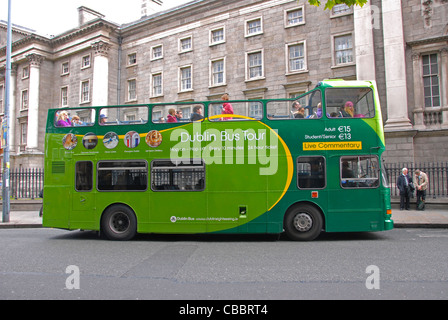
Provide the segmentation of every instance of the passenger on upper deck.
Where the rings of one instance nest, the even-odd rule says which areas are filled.
[[[354,115],[354,110],[353,103],[351,101],[347,101],[344,106],[341,110],[341,116],[344,117],[353,117]]]
[[[68,113],[65,111],[61,111],[58,116],[56,126],[60,127],[64,127],[71,126],[71,122],[69,118],[68,117]]]
[[[234,112],[233,108],[231,104],[227,102],[224,102],[222,106],[222,110],[221,114],[234,114]],[[228,101],[229,99],[229,95],[226,93],[220,98],[224,101]],[[230,117],[226,117],[221,120],[226,120],[233,119]]]

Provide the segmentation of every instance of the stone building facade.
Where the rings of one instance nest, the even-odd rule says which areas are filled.
[[[87,106],[125,105],[180,101],[219,100],[223,93],[229,93],[232,100],[244,99],[293,97],[312,89],[322,79],[330,78],[376,80],[379,88],[386,134],[386,162],[448,161],[448,153],[444,147],[448,142],[448,0],[400,0],[370,0],[363,8],[338,5],[331,11],[309,5],[305,0],[197,0],[176,8],[146,16],[129,24],[119,25],[109,21],[102,14],[85,7],[79,7],[79,27],[51,38],[43,37],[24,28],[13,27],[12,68],[10,156],[12,167],[42,167],[47,108],[76,108]],[[0,75],[5,73],[6,47],[6,24],[0,24]],[[4,106],[4,76],[0,80],[0,113]]]

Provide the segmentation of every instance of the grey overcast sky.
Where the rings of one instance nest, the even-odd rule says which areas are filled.
[[[35,30],[40,34],[45,35],[57,35],[76,27],[78,23],[78,7],[84,6],[103,14],[107,20],[120,24],[131,22],[141,18],[141,8],[142,0],[128,0],[124,1],[110,0],[11,0],[11,17],[12,23]],[[163,0],[163,6],[160,10],[165,10],[192,1],[190,0]],[[8,0],[0,0],[0,20],[8,21]]]

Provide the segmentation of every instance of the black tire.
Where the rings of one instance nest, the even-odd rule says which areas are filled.
[[[121,240],[123,241],[132,239],[136,235],[137,231],[137,220],[135,215],[133,211],[128,207],[124,205],[114,205],[106,210],[102,216],[101,225],[101,230],[106,237],[110,240]]]
[[[304,241],[309,241],[313,240],[318,237],[321,232],[323,225],[323,219],[320,211],[311,205],[303,204],[294,207],[288,210],[285,216],[284,221],[284,227],[286,234],[291,240]]]

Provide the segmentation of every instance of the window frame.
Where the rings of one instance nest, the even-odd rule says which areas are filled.
[[[185,65],[178,68],[179,72],[178,70],[179,83],[178,92],[186,92],[193,91],[193,65],[191,64],[187,65]],[[188,69],[190,70],[190,76],[191,77],[183,79],[183,70],[185,70]],[[189,78],[189,82],[190,86],[184,88],[183,83],[184,85],[184,81],[188,81]]]
[[[206,167],[204,159],[155,159],[151,161],[150,172],[150,187],[151,191],[156,192],[203,192],[206,188]],[[170,162],[173,164],[170,166],[156,167],[155,171],[160,170],[181,170],[182,167],[188,170],[203,169],[198,173],[202,173],[202,177],[197,180],[203,179],[202,188],[198,189],[155,189],[153,183],[158,180],[154,176],[154,165],[158,162]],[[173,172],[168,171],[169,177],[171,183]],[[170,188],[175,187],[179,185],[169,184],[168,187]],[[183,165],[184,163],[188,163],[184,166]]]
[[[298,26],[303,25],[306,23],[305,16],[305,6],[301,5],[303,6],[294,7],[296,8],[286,9],[284,12],[284,22],[285,28],[290,28]],[[289,14],[296,11],[301,11],[302,13],[301,18],[303,20],[296,23],[290,23]]]
[[[246,53],[246,62],[246,81],[254,81],[262,79],[265,79],[265,74],[264,53],[264,49],[257,49],[259,50],[254,50],[247,52]],[[259,66],[253,67],[255,66],[250,66],[250,56],[256,54],[260,54],[261,56],[261,65]],[[251,68],[258,68],[261,67],[261,75],[258,75],[254,77],[251,77]]]
[[[187,35],[189,36],[186,36],[179,38],[178,43],[178,50],[179,54],[180,54],[193,51],[193,36],[191,35]],[[190,45],[190,47],[184,49],[183,46],[183,41],[189,39]]]
[[[87,80],[81,80],[80,83],[80,104],[90,103],[91,101],[91,92],[90,83],[90,79],[85,79]],[[84,96],[83,85],[86,84],[87,84],[87,99],[84,100]]]
[[[442,106],[441,83],[441,76],[440,67],[441,65],[438,53],[426,53],[421,55],[421,68],[422,72],[421,75],[423,91],[423,102],[425,109],[435,108],[439,108]],[[436,69],[437,73],[433,73],[431,59],[435,54],[437,64]],[[435,76],[437,79],[437,87],[438,95],[435,95],[433,91],[433,79]],[[425,79],[429,79],[430,83],[429,87],[430,92],[429,96],[426,95],[425,88],[429,88],[425,85]],[[429,66],[429,73],[425,75],[425,66]],[[429,64],[424,64],[424,57],[428,57]],[[437,96],[438,101],[438,105],[434,105],[434,100]],[[431,102],[430,105],[427,105],[427,99],[430,99]]]
[[[93,162],[88,160],[80,160],[82,161],[77,161],[75,164],[75,180],[74,187],[77,192],[90,192],[93,190],[94,186],[93,182],[94,170]],[[79,189],[78,186],[78,164],[80,163],[89,163],[91,164],[91,168],[90,177],[85,177],[88,179],[90,179],[90,189]],[[87,175],[89,173],[84,173],[84,175]]]
[[[209,30],[209,46],[212,46],[224,43],[226,42],[226,37],[225,26],[221,26]],[[223,39],[214,41],[214,33],[222,30],[222,38]]]
[[[226,85],[226,57],[220,57],[222,58],[211,59],[209,63],[210,73],[210,81],[209,86],[211,87],[215,87],[222,86]],[[215,64],[216,63],[221,62],[222,60],[223,67],[221,72],[215,72],[214,68]],[[222,74],[222,82],[215,82],[215,75],[219,75],[217,74]]]
[[[321,155],[308,155],[306,156],[301,156],[297,157],[296,162],[296,176],[297,174],[296,182],[297,188],[301,190],[321,190],[326,188],[327,186],[327,162],[325,157]],[[323,185],[321,186],[312,186],[306,187],[300,186],[299,164],[299,160],[303,158],[308,159],[314,158],[319,159],[320,157],[320,161],[323,161],[323,169],[324,169],[322,174],[323,176]],[[309,163],[310,165],[310,175],[312,171],[312,166],[309,161],[307,162],[301,162],[304,163]],[[307,180],[312,181],[309,177]]]
[[[368,189],[376,189],[380,187],[380,180],[382,179],[381,174],[381,170],[378,155],[348,155],[346,156],[341,156],[339,159],[339,183],[341,188],[345,190]],[[362,178],[358,177],[358,178],[353,177],[343,176],[343,163],[348,159],[352,159],[357,158],[359,163],[359,158],[366,158],[375,159],[377,164],[376,173],[376,178]],[[359,183],[365,183],[366,179],[367,180],[377,181],[371,186],[360,186]],[[350,180],[352,184],[353,183],[357,184],[353,186],[349,186]],[[347,181],[344,184],[343,181]],[[373,170],[375,169],[370,169]]]
[[[355,47],[355,40],[354,36],[352,32],[348,32],[350,33],[346,33],[336,34],[331,36],[332,40],[331,42],[332,50],[332,67],[335,68],[340,67],[351,66],[356,64]],[[344,49],[338,50],[336,47],[336,39],[341,38],[343,37],[350,37],[351,39],[351,48],[349,49]],[[343,62],[339,63],[338,60],[337,53],[340,52],[345,51],[349,51],[347,50],[351,50],[351,61],[347,62]]]
[[[88,54],[81,57],[81,70],[86,69],[91,67],[91,54]]]
[[[163,59],[164,58],[163,53],[163,44],[159,44],[151,47],[151,61]],[[156,57],[155,54],[155,50],[158,48],[160,48],[160,56]]]
[[[97,171],[96,176],[97,180],[96,183],[96,187],[99,192],[144,192],[148,190],[148,162],[143,159],[134,159],[130,160],[102,160],[98,161],[96,167]],[[105,171],[112,171],[114,170],[118,171],[129,170],[143,170],[146,175],[145,183],[145,188],[143,189],[100,189],[100,172]],[[101,168],[100,165],[104,163],[137,163],[139,162],[144,164],[144,170],[143,166],[139,167],[138,166],[132,167],[121,166],[109,167],[105,167]],[[129,184],[123,185],[127,187],[133,187]],[[117,180],[119,179],[117,176]]]
[[[256,17],[245,20],[245,36],[246,38],[254,36],[263,34],[264,33],[263,28],[263,17],[261,16],[257,16],[259,17]],[[250,32],[249,23],[253,22],[255,21],[260,21],[260,31]]]
[[[308,72],[307,63],[307,53],[306,40],[301,40],[303,41],[298,41],[285,44],[285,53],[286,69],[286,73],[287,75],[291,74],[295,74],[299,73]],[[291,60],[292,60],[290,55],[291,53],[291,47],[295,47],[296,46],[303,46],[303,57],[301,58],[297,58],[296,56],[296,59],[303,59],[303,68],[299,69],[294,69],[294,71],[291,67]]]

